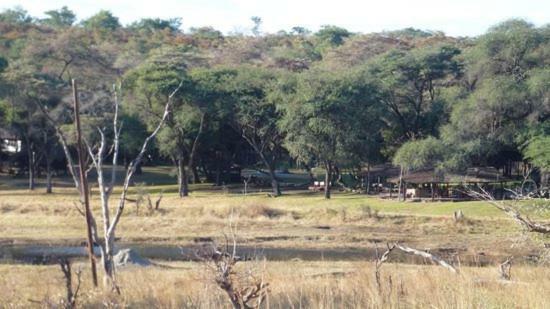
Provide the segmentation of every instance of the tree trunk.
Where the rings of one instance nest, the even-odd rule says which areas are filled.
[[[541,171],[541,173],[540,180],[541,178],[540,185],[542,187],[546,187],[550,186],[550,171]]]
[[[315,177],[313,173],[312,169],[309,165],[305,164],[304,166],[306,169],[308,173],[310,180],[310,184],[313,185],[315,181]]]
[[[185,197],[189,195],[188,183],[188,179],[187,170],[182,158],[179,158],[177,162],[178,162],[178,189],[179,195],[181,198]]]
[[[28,169],[29,173],[29,190],[34,190],[35,188],[35,152],[31,150],[29,150],[29,165]]]
[[[205,175],[206,181],[209,182],[214,182],[214,180],[211,172],[207,167],[204,162],[201,162],[200,168],[202,171],[203,175]]]
[[[271,180],[272,188],[272,194],[275,196],[280,196],[281,194],[280,186],[277,178],[276,175],[274,168],[270,168],[269,171],[270,176]]]
[[[215,182],[216,186],[221,186],[222,182],[221,181],[221,168],[220,163],[217,163],[215,178]]]
[[[193,142],[191,150],[189,154],[188,170],[192,172],[193,173],[193,177],[192,181],[193,183],[197,183],[199,181],[199,177],[198,172],[196,168],[195,159],[198,149],[200,143],[200,139],[202,134],[205,123],[206,113],[203,113],[201,117],[199,128],[199,130]]]
[[[193,175],[192,183],[195,184],[199,183],[200,181],[198,170],[196,165],[194,165],[188,169],[190,169],[192,171]]]
[[[367,195],[370,194],[370,164],[367,164],[367,186],[366,193]]]
[[[51,161],[48,157],[46,160],[46,179],[47,177],[46,184],[46,192],[47,194],[51,194],[53,190],[52,177],[51,165]]]
[[[110,235],[105,237],[104,238],[105,245],[102,249],[102,260],[101,260],[103,268],[104,274],[104,279],[103,277],[105,287],[109,287],[116,288],[114,274],[115,276],[115,268],[113,259],[114,253],[115,255],[114,248],[114,233]]]
[[[399,180],[398,191],[398,201],[401,201],[402,199],[402,188],[403,180],[402,182],[403,174],[403,167],[401,167],[400,170]]]
[[[330,199],[331,197],[331,186],[330,186],[332,175],[332,166],[330,162],[326,162],[325,165],[326,172],[325,173],[325,180],[324,195],[325,199]]]
[[[339,167],[336,165],[332,165],[331,163],[331,176],[332,174],[331,181],[335,184],[339,182],[341,178],[341,173]],[[343,181],[340,183],[344,184]]]

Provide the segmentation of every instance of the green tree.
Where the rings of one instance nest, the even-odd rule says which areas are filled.
[[[433,137],[429,137],[421,140],[414,140],[406,142],[398,149],[393,158],[393,164],[400,166],[400,172],[398,189],[399,193],[399,199],[405,195],[402,176],[410,171],[433,168],[435,174],[442,168],[445,160],[446,160],[449,153],[448,148],[439,140]]]
[[[381,103],[386,107],[388,116],[387,128],[384,134],[390,148],[387,152],[391,153],[393,148],[400,145],[406,141],[432,135],[437,135],[439,126],[446,120],[445,109],[446,102],[441,95],[441,90],[447,84],[452,82],[461,74],[461,65],[455,57],[461,52],[457,48],[449,46],[436,46],[408,51],[394,50],[374,59],[367,64],[365,72],[374,80],[378,81],[378,85],[381,92]]]
[[[251,16],[251,21],[252,21],[254,25],[252,29],[252,34],[256,36],[258,36],[261,34],[260,29],[260,27],[262,23],[262,18],[257,16],[253,16],[252,18]]]
[[[543,136],[538,136],[529,141],[527,146],[524,151],[524,156],[532,162],[535,166],[540,168],[546,171],[550,170],[550,135],[545,135]]]
[[[147,60],[126,76],[130,85],[133,104],[139,104],[141,117],[147,124],[157,118],[167,97],[176,86],[183,81],[185,85],[184,90],[175,99],[171,114],[167,121],[167,125],[160,130],[158,137],[158,146],[160,153],[172,160],[176,166],[178,171],[179,197],[189,196],[189,173],[195,170],[196,157],[209,110],[207,106],[210,102],[201,96],[208,96],[203,91],[189,75],[188,63],[192,56],[186,48],[161,48],[153,52]]]
[[[120,116],[120,121],[123,125],[123,129],[120,134],[120,155],[122,158],[124,166],[127,168],[131,160],[136,157],[140,150],[144,139],[148,136],[147,126],[143,123],[137,114],[133,113],[129,110],[124,110],[124,113]]]
[[[297,35],[300,36],[305,36],[310,34],[311,32],[312,31],[304,27],[300,26],[293,26],[291,30],[291,34]]]
[[[447,153],[446,149],[448,149],[441,141],[433,137],[429,137],[424,139],[410,141],[402,145],[395,154],[393,158],[393,163],[400,166],[406,171],[411,171],[432,168],[441,167]]]
[[[110,11],[104,10],[100,10],[99,12],[87,19],[82,22],[83,26],[86,28],[96,30],[108,30],[112,31],[117,29],[121,27],[118,17],[114,16]]]
[[[276,79],[277,75],[270,70],[248,66],[241,66],[236,71],[236,75],[227,83],[227,89],[231,95],[233,103],[233,109],[231,112],[231,125],[253,149],[266,169],[271,179],[273,195],[279,196],[281,192],[278,178],[275,171],[277,161],[283,151],[282,144],[284,137],[277,126],[279,120],[281,115],[277,108],[276,103],[269,99],[269,91]]]
[[[62,7],[62,8],[58,10],[54,10],[46,11],[45,13],[48,17],[41,20],[42,23],[49,26],[61,28],[62,27],[69,27],[73,25],[76,20],[76,16],[72,10],[68,9],[67,5]]]
[[[286,135],[285,146],[293,157],[302,162],[308,164],[313,158],[317,163],[325,168],[325,198],[330,198],[331,183],[335,169],[339,165],[345,164],[350,158],[364,156],[368,150],[359,146],[368,147],[371,136],[376,136],[379,130],[376,126],[376,121],[370,121],[377,116],[375,112],[376,104],[374,86],[362,79],[359,74],[347,74],[340,72],[326,72],[315,70],[303,75],[297,80],[294,89],[285,87],[290,96],[282,106],[284,110],[284,116],[280,122],[280,126]]]
[[[144,18],[139,21],[132,23],[129,27],[130,29],[141,30],[147,32],[151,32],[168,29],[170,31],[175,32],[179,31],[182,24],[181,18],[162,19],[158,18]]]
[[[57,94],[54,92],[59,85],[58,80],[50,79],[48,75],[34,71],[32,67],[26,66],[16,62],[9,66],[4,76],[8,85],[4,107],[5,111],[9,115],[4,124],[17,134],[22,141],[22,151],[20,155],[26,162],[25,166],[29,181],[29,189],[34,191],[36,177],[41,167],[45,165],[47,180],[46,193],[52,193],[52,162],[61,154],[57,152],[58,146],[54,129],[38,106],[54,106],[59,103]]]
[[[543,29],[534,28],[531,24],[521,20],[509,20],[492,27],[487,34],[480,37],[474,46],[468,49],[465,54],[466,73],[464,77],[464,89],[453,106],[449,124],[442,127],[441,132],[445,143],[454,147],[453,161],[455,165],[469,166],[474,165],[489,165],[504,169],[505,174],[511,173],[511,162],[522,160],[521,146],[526,144],[530,136],[526,133],[530,128],[546,121],[550,116],[550,110],[548,84],[550,76],[545,55],[549,47],[549,40]]]
[[[22,8],[18,6],[12,9],[6,9],[0,13],[0,22],[5,23],[19,25],[32,23],[33,22],[33,18],[29,15],[27,11]]]
[[[323,25],[320,30],[315,33],[315,37],[316,37],[323,43],[325,43],[332,47],[342,45],[344,42],[344,40],[353,34],[344,28],[339,27],[332,25]]]

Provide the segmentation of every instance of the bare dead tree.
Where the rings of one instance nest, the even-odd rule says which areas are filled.
[[[381,280],[380,271],[382,266],[384,262],[386,262],[389,258],[390,253],[394,250],[396,246],[395,244],[391,245],[387,244],[387,249],[380,257],[378,254],[378,247],[376,247],[376,256],[375,273],[375,277],[379,293],[380,291],[381,293]]]
[[[550,225],[537,222],[533,221],[529,218],[520,213],[514,206],[510,203],[506,201],[497,201],[492,194],[488,192],[484,189],[478,186],[477,190],[470,190],[466,193],[470,196],[476,199],[488,202],[495,207],[500,210],[513,219],[525,229],[526,231],[546,235],[550,235]],[[516,193],[516,200],[521,199],[529,199],[532,197],[526,196],[522,196]]]
[[[266,298],[268,293],[268,283],[265,282],[263,276],[258,277],[254,275],[254,272],[250,270],[244,272],[237,270],[236,264],[243,259],[236,255],[236,240],[233,228],[230,225],[231,233],[231,245],[227,236],[225,237],[226,243],[224,247],[219,247],[212,243],[202,247],[196,254],[199,258],[208,268],[213,274],[215,283],[226,293],[234,309],[254,309],[259,308]]]
[[[508,257],[504,262],[499,265],[499,272],[501,279],[506,280],[511,280],[511,270],[513,257]]]
[[[91,215],[92,237],[93,241],[99,246],[102,260],[102,267],[104,271],[104,281],[106,285],[110,284],[114,289],[118,290],[115,283],[113,256],[115,252],[114,244],[116,228],[123,213],[127,198],[128,190],[132,179],[139,165],[142,161],[148,146],[165,123],[171,110],[174,96],[179,92],[183,85],[183,81],[170,93],[164,106],[164,111],[157,125],[150,135],[144,140],[137,156],[131,162],[126,170],[118,204],[113,217],[110,210],[109,201],[116,183],[116,172],[118,165],[119,150],[122,125],[118,123],[119,119],[119,94],[121,86],[113,86],[114,100],[113,133],[112,145],[108,148],[105,128],[97,128],[100,139],[99,144],[91,145],[84,139],[91,164],[86,163],[85,175],[92,169],[96,170],[98,177],[98,183],[101,205],[102,231],[104,235],[99,236],[95,216]],[[73,159],[69,150],[69,145],[65,136],[59,126],[44,106],[39,105],[40,109],[54,128],[64,152],[67,162],[67,167],[73,179],[76,188],[80,191],[82,186],[78,178]],[[112,153],[112,163],[109,180],[107,182],[103,166],[106,157]],[[154,205],[157,210],[160,206],[160,197]],[[78,211],[85,216],[85,212],[76,205]]]
[[[428,259],[434,263],[439,265],[445,268],[451,272],[457,274],[458,270],[454,267],[442,259],[428,252],[415,249],[398,243],[391,244],[387,244],[387,249],[380,257],[378,254],[378,248],[376,248],[376,256],[375,273],[375,277],[377,285],[379,291],[381,291],[381,278],[380,271],[383,264],[385,262],[389,259],[391,253],[396,249],[408,254],[417,255]]]
[[[163,195],[163,191],[161,191],[158,197],[153,206],[153,203],[151,199],[151,195],[149,194],[147,194],[147,199],[148,205],[147,203],[148,210],[150,214],[154,212],[155,211],[159,210],[161,201],[162,201]]]
[[[463,211],[459,209],[459,210],[453,212],[453,216],[455,223],[459,223],[463,221],[465,217]]]
[[[395,245],[397,249],[398,249],[406,253],[420,256],[426,258],[439,265],[447,269],[451,272],[454,273],[458,273],[458,270],[454,267],[442,259],[430,253],[412,248],[396,243]]]
[[[99,245],[104,273],[104,282],[106,285],[110,284],[113,288],[117,289],[115,281],[115,272],[113,258],[115,251],[115,237],[116,229],[124,210],[126,203],[129,186],[138,166],[142,161],[149,144],[155,137],[166,121],[171,109],[173,98],[181,88],[183,84],[183,80],[170,94],[165,105],[163,114],[157,125],[150,135],[144,140],[137,156],[130,163],[126,171],[117,207],[113,217],[109,205],[109,200],[112,194],[116,181],[116,171],[118,164],[120,134],[123,126],[118,124],[119,106],[118,93],[121,87],[113,86],[115,111],[113,118],[113,132],[111,177],[108,183],[104,174],[103,164],[107,155],[107,144],[106,135],[103,128],[97,128],[100,137],[100,141],[98,147],[93,147],[87,143],[87,148],[98,177],[98,184],[101,203],[102,217],[103,239],[98,239],[97,226],[94,234],[96,243]]]
[[[66,298],[62,304],[64,308],[68,309],[72,309],[76,308],[76,305],[79,294],[81,283],[81,271],[80,269],[76,271],[76,279],[77,281],[76,286],[73,290],[72,275],[72,270],[71,263],[67,258],[63,258],[58,261],[62,272],[64,276],[66,291]]]

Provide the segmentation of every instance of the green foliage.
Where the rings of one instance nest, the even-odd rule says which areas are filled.
[[[538,136],[534,138],[530,141],[524,151],[524,156],[533,163],[533,165],[547,171],[550,171],[550,138],[549,134],[544,136]]]
[[[187,69],[190,56],[187,49],[183,47],[162,47],[152,51],[147,59],[132,71],[128,72],[126,78],[129,85],[134,92],[134,94],[150,103],[155,107],[164,106],[168,96],[183,81],[187,81]]]
[[[300,77],[293,88],[286,85],[286,92],[292,92],[288,103],[283,105],[284,111],[284,118],[280,121],[280,126],[286,134],[285,146],[293,156],[304,163],[309,164],[313,158],[323,164],[336,164],[345,162],[355,155],[361,156],[367,154],[369,150],[354,151],[358,145],[368,148],[373,146],[372,139],[377,133],[376,116],[372,85],[361,79],[360,75],[351,73],[312,71]]]
[[[457,151],[454,155],[455,159],[468,165],[502,165],[505,160],[521,160],[521,148],[529,139],[529,134],[523,134],[532,126],[536,126],[550,116],[550,107],[548,100],[549,69],[544,64],[548,50],[549,37],[544,35],[541,30],[522,20],[509,20],[491,28],[489,32],[480,38],[475,46],[467,51],[465,80],[467,84],[466,92],[459,96],[453,107],[449,123],[442,128],[442,136],[447,144],[454,145]]]
[[[532,65],[538,61],[537,56],[533,53],[535,49],[544,39],[541,33],[532,27],[533,25],[522,20],[516,20],[512,19],[499,24],[491,28],[489,32],[480,39],[480,46],[484,52],[484,56],[488,58],[486,68],[493,74],[501,74],[513,76],[516,81],[523,81],[527,76],[527,71]]]
[[[191,87],[189,92],[186,95],[187,99],[202,110],[206,111],[212,116],[219,118],[225,117],[230,113],[231,107],[230,103],[233,102],[227,98],[231,95],[230,91],[227,87],[238,73],[236,70],[228,68],[218,68],[214,69],[202,68],[197,68],[189,71]]]
[[[315,33],[315,36],[322,42],[331,46],[338,46],[343,44],[344,40],[353,34],[344,28],[339,27],[332,25],[323,25],[319,31]]]
[[[5,58],[1,57],[0,58],[0,73],[2,73],[8,66],[8,62]]]
[[[122,157],[128,160],[135,157],[139,152],[143,143],[143,140],[148,136],[147,128],[142,121],[137,115],[129,113],[132,111],[125,111],[120,118],[120,122],[122,123],[123,127],[120,137],[120,149]]]
[[[271,86],[276,81],[276,75],[270,70],[246,66],[237,69],[233,78],[228,81],[226,90],[230,93],[233,105],[232,114],[232,122],[237,131],[247,138],[249,143],[253,144],[252,147],[256,147],[258,152],[262,151],[262,145],[270,158],[265,160],[270,162],[275,160],[277,149],[280,148],[281,135],[277,128],[277,122],[280,118],[280,114],[274,102],[268,99],[268,92]]]
[[[296,27],[292,27],[291,32],[291,33],[295,35],[298,35],[302,36],[307,35],[311,33],[311,30],[308,29],[304,27],[298,26],[294,26]]]
[[[30,15],[29,16],[27,11],[22,8],[18,6],[12,9],[6,9],[0,13],[0,22],[4,23],[13,24],[19,24],[19,25],[32,23],[33,19]]]
[[[433,32],[427,31],[422,30],[411,27],[410,27],[399,30],[391,31],[384,32],[384,34],[391,36],[397,37],[414,38],[425,38],[433,36],[434,34]]]
[[[139,31],[152,32],[159,30],[167,29],[172,32],[179,31],[182,24],[181,22],[181,18],[162,19],[158,18],[145,18],[133,23],[128,28]]]
[[[200,27],[198,28],[192,28],[191,27],[190,32],[195,38],[205,40],[219,40],[223,38],[223,34],[218,30],[215,29],[211,27]]]
[[[355,34],[336,26],[324,26],[314,34],[302,27],[294,27],[289,33],[261,34],[261,18],[253,18],[253,35],[225,35],[210,27],[194,28],[188,34],[180,31],[181,19],[144,18],[124,28],[109,11],[101,11],[78,25],[74,25],[75,15],[67,7],[47,12],[43,20],[33,19],[21,7],[0,12],[0,72],[1,124],[29,136],[28,143],[36,146],[45,144],[37,138],[40,132],[51,130],[37,112],[37,103],[48,107],[52,115],[65,128],[71,130],[70,79],[77,78],[81,89],[84,127],[90,142],[97,138],[97,126],[103,127],[112,114],[112,84],[122,78],[122,119],[124,123],[122,153],[131,157],[146,132],[156,124],[170,93],[183,81],[183,87],[174,99],[172,112],[156,146],[164,159],[187,162],[199,131],[204,135],[198,149],[200,165],[212,179],[212,169],[227,171],[237,164],[260,166],[272,170],[283,165],[293,166],[296,160],[311,166],[330,163],[341,168],[357,168],[390,160],[412,169],[427,167],[460,169],[474,165],[490,165],[501,168],[513,161],[525,159],[542,168],[547,168],[547,125],[550,114],[549,26],[538,27],[521,20],[509,20],[495,26],[478,38],[452,38],[440,33],[411,28],[374,34]]]
[[[396,153],[393,159],[393,163],[402,167],[406,170],[418,170],[428,168],[438,167],[447,156],[447,147],[440,142],[437,138],[429,137],[425,139],[409,141],[401,146]]]
[[[262,21],[261,17],[256,16],[252,16],[254,17],[251,17],[251,21],[252,21],[254,25],[252,29],[252,34],[256,36],[259,36],[260,34],[260,28]]]
[[[446,84],[460,76],[462,69],[460,63],[455,57],[461,52],[455,47],[443,45],[410,51],[394,50],[372,59],[364,68],[364,73],[371,79],[377,82],[377,87],[380,93],[380,101],[386,109],[388,115],[387,128],[383,129],[384,138],[388,142],[386,154],[391,155],[399,145],[408,140],[430,135],[437,136],[440,125],[446,121],[447,103],[441,93],[441,89],[445,88]]]
[[[54,10],[46,11],[45,13],[48,17],[41,20],[42,23],[53,27],[69,27],[74,24],[76,20],[76,16],[73,11],[69,10],[67,6],[63,6],[60,10]]]
[[[103,30],[112,31],[117,29],[121,27],[118,17],[114,16],[110,11],[104,10],[100,10],[99,12],[87,19],[82,22],[84,27],[90,29]]]

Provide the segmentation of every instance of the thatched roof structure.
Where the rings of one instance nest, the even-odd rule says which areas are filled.
[[[409,172],[403,176],[403,180],[408,183],[414,184],[437,183],[491,183],[511,181],[511,179],[502,175],[496,168],[490,167],[477,167],[473,168],[468,168],[464,173],[453,173],[441,171],[437,171],[433,169],[429,169]],[[399,176],[388,179],[389,182],[394,183],[399,183]]]
[[[16,132],[13,130],[8,129],[4,128],[0,128],[0,140],[5,140],[3,139],[12,140],[18,140],[19,138]]]
[[[370,167],[370,169],[364,168],[361,171],[361,176],[366,178],[369,173],[370,173],[370,177],[373,181],[374,180],[378,177],[385,179],[389,177],[398,177],[400,172],[400,168],[392,165],[390,164],[378,164],[380,165],[375,165]]]

